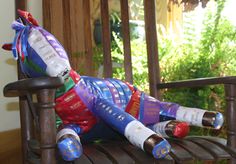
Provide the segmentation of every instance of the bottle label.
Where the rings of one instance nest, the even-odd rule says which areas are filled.
[[[206,111],[207,110],[204,110],[196,108],[191,108],[180,106],[177,111],[176,116],[176,120],[188,122],[191,125],[198,126],[202,127],[203,126],[202,124],[203,116]]]
[[[141,96],[140,109],[140,119],[142,123],[147,124],[153,124],[157,122],[159,122],[160,106],[159,101],[153,97],[152,97],[148,95],[143,92],[142,92]]]
[[[143,150],[144,150],[143,146],[146,139],[150,136],[156,133],[150,129],[146,127],[140,122],[136,120],[135,120],[133,121],[132,121],[126,126],[125,131],[125,135],[128,140],[134,145],[142,149]]]
[[[31,48],[35,49],[34,50],[40,57],[45,63],[47,66],[47,67],[46,71],[49,76],[55,77],[70,69],[70,65],[68,60],[64,58],[60,57],[59,53],[56,50],[47,40],[43,34],[37,29],[35,29],[33,28],[30,33],[29,35],[28,42]]]
[[[170,137],[166,134],[165,130],[167,125],[170,121],[173,121],[171,120],[167,121],[165,121],[154,124],[151,128],[151,130],[152,128],[154,132],[155,130],[155,132],[160,134],[164,137],[168,137],[166,138]]]

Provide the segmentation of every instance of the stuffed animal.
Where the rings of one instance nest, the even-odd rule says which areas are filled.
[[[116,79],[101,79],[93,77],[81,76],[71,68],[67,54],[61,44],[57,41],[55,37],[40,26],[30,13],[24,11],[18,10],[20,18],[12,23],[12,27],[16,32],[13,43],[3,45],[4,49],[12,50],[14,58],[19,61],[22,70],[28,77],[39,77],[43,76],[60,77],[64,79],[64,86],[58,89],[56,93],[56,102],[55,111],[62,121],[62,125],[58,127],[57,140],[57,147],[64,160],[71,161],[81,156],[82,152],[82,145],[80,139],[94,128],[97,124],[104,123],[122,135],[126,137],[129,142],[157,158],[163,158],[170,152],[171,146],[163,136],[179,137],[183,137],[187,135],[189,130],[188,125],[204,126],[216,128],[220,128],[223,123],[223,117],[221,113],[208,111],[200,109],[183,107],[175,103],[167,102],[162,102],[146,94],[130,84]],[[165,128],[172,128],[171,133]],[[107,133],[101,130],[97,133]]]

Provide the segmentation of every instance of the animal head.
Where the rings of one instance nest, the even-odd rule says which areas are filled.
[[[38,25],[37,21],[35,20],[29,12],[18,10],[18,15],[19,13],[20,18],[14,21],[11,26],[14,31],[15,29],[15,35],[14,39],[12,43],[3,45],[3,49],[12,51],[15,60],[19,60],[20,65],[23,72],[30,77],[50,76],[53,77],[62,77],[66,78],[66,77],[71,69],[68,58],[67,54],[63,47],[55,37],[47,31]]]

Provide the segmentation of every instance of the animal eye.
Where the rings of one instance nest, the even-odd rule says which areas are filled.
[[[67,70],[66,68],[65,70],[58,74],[58,76],[66,77],[66,79],[67,79],[69,72],[68,68]]]
[[[63,72],[62,76],[66,76],[64,75],[68,74],[69,70],[67,69]]]

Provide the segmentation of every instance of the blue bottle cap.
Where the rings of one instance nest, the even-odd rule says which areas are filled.
[[[153,154],[154,158],[158,159],[163,158],[167,155],[169,154],[171,147],[171,146],[168,142],[167,140],[164,140],[159,143],[160,144],[155,145],[155,146],[152,151],[152,156]]]
[[[68,161],[72,161],[76,159],[77,158],[79,158],[82,154],[82,146],[80,142],[74,138],[66,138],[62,140],[57,143],[58,148],[61,155],[64,160]]]

